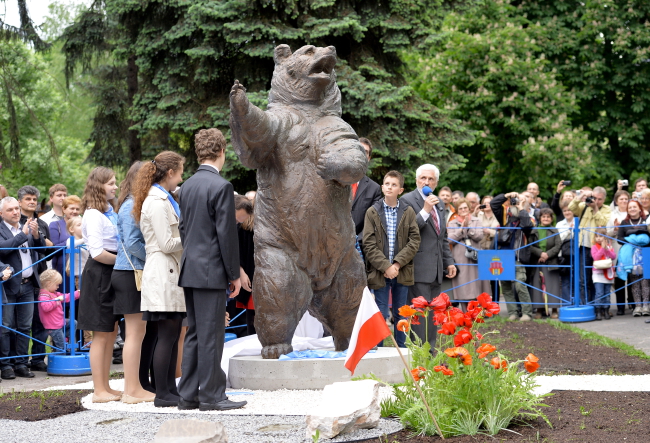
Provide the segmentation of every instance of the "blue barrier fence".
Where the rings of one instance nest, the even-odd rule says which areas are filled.
[[[6,353],[11,346],[5,346],[4,341],[12,339],[11,335],[24,337],[32,341],[32,349],[36,343],[44,346],[51,352],[37,353],[32,352],[27,355],[16,355],[0,356],[0,366],[4,360],[26,358],[44,355],[50,356],[61,355],[74,356],[80,352],[81,344],[76,338],[75,303],[74,293],[75,289],[75,271],[81,261],[81,251],[84,246],[76,248],[73,237],[71,237],[69,247],[63,246],[30,247],[8,248],[0,248],[0,251],[45,251],[39,259],[33,262],[30,267],[34,274],[38,274],[38,265],[51,259],[57,254],[61,254],[64,265],[62,287],[63,294],[70,293],[69,304],[63,297],[62,308],[65,314],[67,308],[69,315],[69,323],[64,322],[63,327],[64,336],[67,340],[62,349],[25,333],[8,327],[3,320],[0,330],[2,342]],[[3,294],[3,301],[0,305],[0,318],[4,319],[4,310],[9,306],[16,306],[32,304],[34,309],[38,309],[39,303],[51,303],[55,301],[38,301],[38,288],[34,287],[34,296],[33,301],[29,301],[9,303],[6,299],[4,284],[12,279],[21,279],[27,269],[13,270],[12,275],[5,281],[0,280],[0,284]],[[69,275],[65,275],[67,266],[70,270]],[[81,275],[79,275],[79,285],[81,285]],[[29,330],[32,326],[32,322],[30,321]],[[8,253],[0,253],[1,256]],[[0,257],[0,262],[4,261]]]

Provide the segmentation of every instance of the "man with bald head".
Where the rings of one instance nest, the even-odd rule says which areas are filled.
[[[468,192],[465,197],[466,202],[467,201],[470,211],[470,213],[474,213],[475,208],[480,205],[480,199],[479,195],[475,192]]]
[[[408,298],[409,305],[415,297],[423,296],[429,302],[440,294],[444,274],[449,278],[455,277],[457,272],[448,242],[444,211],[444,205],[434,193],[439,181],[439,170],[435,165],[426,164],[419,167],[416,172],[416,182],[417,188],[400,199],[401,203],[410,206],[414,209],[421,239],[420,247],[414,258],[414,285],[409,287]],[[428,326],[428,333],[425,338],[425,325],[422,321],[420,325],[412,325],[413,331],[424,341],[428,341],[433,349],[436,340],[437,328],[430,322]],[[423,189],[427,185],[432,192],[424,196]]]

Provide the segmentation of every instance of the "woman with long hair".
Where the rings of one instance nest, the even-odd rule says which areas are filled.
[[[154,401],[154,390],[149,380],[148,373],[157,334],[155,321],[150,328],[147,322],[142,319],[141,294],[136,284],[136,270],[142,270],[146,259],[145,243],[144,238],[132,214],[133,206],[132,188],[137,174],[143,165],[142,161],[137,161],[130,168],[120,186],[120,193],[118,203],[118,228],[119,238],[118,253],[111,279],[115,292],[114,314],[124,316],[126,337],[122,353],[124,368],[124,394],[121,401],[132,404],[143,402]]]
[[[158,329],[157,341],[153,356],[153,368],[155,384],[155,395],[154,406],[159,407],[177,406],[180,398],[176,386],[175,377],[179,338],[186,309],[183,290],[178,284],[182,248],[179,230],[180,209],[172,194],[182,179],[184,158],[178,154],[170,151],[165,151],[158,154],[153,161],[144,164],[137,175],[133,190],[134,203],[133,215],[143,234],[146,247],[146,261],[144,266],[141,293],[141,306],[144,321],[157,323]]]
[[[254,325],[255,310],[252,292],[252,283],[255,271],[254,254],[254,245],[253,240],[254,236],[253,227],[254,224],[253,205],[252,201],[245,197],[240,195],[235,195],[235,201],[236,219],[238,223],[237,227],[239,244],[240,268],[240,276],[242,284],[240,292],[236,298],[236,307],[246,309],[246,321],[247,329],[245,335],[253,335],[256,333]]]
[[[497,232],[496,227],[497,229],[500,225],[493,212],[490,206],[490,203],[493,197],[491,196],[484,196],[481,200],[481,204],[475,210],[475,214],[478,218],[484,234],[483,239],[478,243],[481,250],[495,249],[497,248],[494,241]],[[498,296],[498,285],[495,286],[492,281],[486,280],[481,280],[481,291],[490,294],[494,299],[498,299],[493,293],[496,286],[497,294]]]
[[[645,246],[639,237],[648,237],[648,227],[645,221],[648,215],[644,210],[641,203],[635,199],[629,201],[627,208],[627,216],[623,221],[618,229],[617,238],[624,246],[630,239],[638,243],[631,243],[638,247]],[[630,263],[621,263],[622,267],[628,264],[626,273],[629,273],[629,286],[633,296],[635,305],[633,312],[633,316],[650,315],[650,303],[649,305],[650,287],[649,280],[643,278],[643,271],[642,266],[637,266],[634,260]],[[624,262],[624,259],[623,246],[620,250],[619,262]],[[635,233],[636,237],[629,237]]]
[[[113,312],[113,306],[115,295],[111,282],[111,276],[118,248],[117,217],[112,205],[117,188],[115,174],[110,168],[96,167],[89,175],[82,198],[81,209],[84,214],[82,225],[82,235],[90,255],[82,272],[81,293],[79,304],[79,329],[93,332],[93,340],[90,350],[90,360],[94,389],[93,402],[100,403],[120,400],[122,392],[111,389],[109,385],[109,375],[114,343],[117,332],[116,323],[118,319]]]

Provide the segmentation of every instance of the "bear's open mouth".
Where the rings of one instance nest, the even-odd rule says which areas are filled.
[[[310,70],[308,75],[311,77],[329,77],[334,69],[336,62],[336,57],[332,55],[325,55],[316,61],[315,61]]]

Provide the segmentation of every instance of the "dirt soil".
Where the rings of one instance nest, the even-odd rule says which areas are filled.
[[[581,391],[554,391],[552,396],[546,398],[546,414],[553,427],[551,428],[541,419],[526,425],[512,426],[506,431],[502,431],[493,437],[483,435],[451,437],[443,441],[451,443],[493,443],[502,442],[595,443],[623,442],[628,443],[645,443],[649,442],[648,429],[650,422],[650,392],[603,392]],[[404,430],[381,438],[381,443],[420,443],[443,442],[440,437],[411,437],[411,431]],[[378,443],[379,439],[363,440],[364,443]]]
[[[483,341],[495,345],[501,353],[511,360],[523,359],[531,352],[540,359],[539,374],[650,374],[650,360],[646,360],[625,354],[617,349],[596,344],[581,338],[578,334],[571,331],[559,329],[544,321],[533,321],[529,322],[489,322],[482,326],[481,332],[485,333],[492,330],[499,330],[500,334],[488,334]]]
[[[30,421],[36,421],[54,418],[65,415],[85,410],[81,405],[81,398],[91,392],[90,390],[60,390],[56,391],[30,391],[22,392],[2,393],[0,399],[0,419],[4,419]]]

